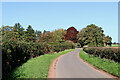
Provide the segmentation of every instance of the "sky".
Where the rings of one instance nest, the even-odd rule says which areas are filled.
[[[5,25],[14,26],[14,24],[19,22],[25,29],[30,25],[32,26],[34,30],[38,30],[42,31],[44,30],[51,31],[61,28],[66,29],[72,26],[76,28],[79,32],[83,27],[84,29],[87,25],[94,24],[100,27],[104,30],[104,34],[107,36],[108,35],[112,37],[112,42],[118,42],[118,3],[116,2],[2,2],[2,25],[7,26]]]

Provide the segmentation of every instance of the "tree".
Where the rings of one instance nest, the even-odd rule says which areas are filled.
[[[90,42],[86,41],[88,40],[87,31],[86,33],[86,28],[83,28],[77,35],[78,43],[80,43],[80,46],[83,47],[83,46],[88,44]]]
[[[56,37],[56,41],[60,42],[64,41],[65,36],[63,35],[67,32],[63,29],[59,29],[54,31],[53,32],[54,36]]]
[[[39,40],[37,41],[42,42],[47,42],[47,43],[51,42],[55,42],[56,41],[56,37],[53,32],[47,31],[44,30],[42,34],[39,36]]]
[[[26,30],[27,30],[25,33],[26,41],[28,42],[32,41],[35,42],[36,38],[34,31],[31,25],[30,24]]]
[[[3,26],[1,30],[2,32],[2,41],[6,41],[4,40],[8,41],[11,40],[15,40],[19,37],[18,33],[13,31],[13,27],[11,26]]]
[[[77,41],[77,34],[80,32],[76,31],[78,30],[73,27],[69,27],[71,28],[68,28],[66,34],[63,36],[65,36],[65,40],[70,40],[74,42],[75,44]]]
[[[112,38],[110,36],[106,36],[105,35],[104,40],[105,45],[110,45],[111,47],[112,42]]]
[[[90,25],[89,25],[85,28],[84,28],[78,33],[77,37],[78,41],[81,45],[82,48],[84,45],[95,46],[103,46],[104,44],[103,39],[104,41],[104,36],[103,32],[104,32],[101,27],[99,27],[93,24]]]
[[[11,31],[13,31],[15,36],[17,36],[13,39],[17,40],[22,41],[25,39],[23,38],[24,32],[24,28],[19,24],[21,23],[17,23],[13,26],[13,30]]]
[[[19,24],[21,23],[17,23],[13,26],[13,30],[14,32],[18,32],[19,36],[19,37],[23,36],[24,32],[23,33],[24,28]]]

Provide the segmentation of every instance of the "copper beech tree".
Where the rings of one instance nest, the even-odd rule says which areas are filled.
[[[75,44],[77,41],[77,34],[80,32],[76,31],[78,30],[73,27],[69,27],[71,28],[68,28],[66,34],[64,34],[65,38],[65,40],[70,40],[74,42]]]

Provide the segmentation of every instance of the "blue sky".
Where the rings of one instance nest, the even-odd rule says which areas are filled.
[[[112,42],[118,42],[118,3],[116,2],[3,2],[2,5],[2,25],[8,25],[12,26],[16,23],[18,22],[26,29],[28,25],[30,25],[32,26],[34,30],[41,30],[39,31],[47,30],[52,31],[56,29],[61,28],[66,29],[72,26],[73,26],[79,31],[83,28],[90,24],[94,24],[98,26],[103,28],[105,35],[108,35],[112,37],[113,38]]]

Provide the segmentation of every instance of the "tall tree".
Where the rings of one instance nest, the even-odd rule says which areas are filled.
[[[70,40],[74,42],[75,44],[77,41],[77,34],[80,32],[76,31],[78,30],[73,27],[69,27],[71,28],[68,28],[66,34],[63,36],[65,36],[65,40]]]
[[[103,39],[104,41],[104,36],[103,32],[104,32],[101,27],[99,27],[93,24],[92,24],[90,25],[89,25],[85,28],[84,28],[79,32],[77,37],[78,41],[81,45],[81,47],[85,45],[94,46],[103,46],[104,44]]]
[[[21,23],[16,23],[13,28],[14,33],[15,32],[18,32],[19,36],[19,37],[23,36],[24,32],[23,33],[24,28],[19,24]]]
[[[28,42],[32,41],[35,42],[36,38],[34,31],[31,25],[29,25],[27,29],[25,30],[27,30],[26,33],[26,41]]]

